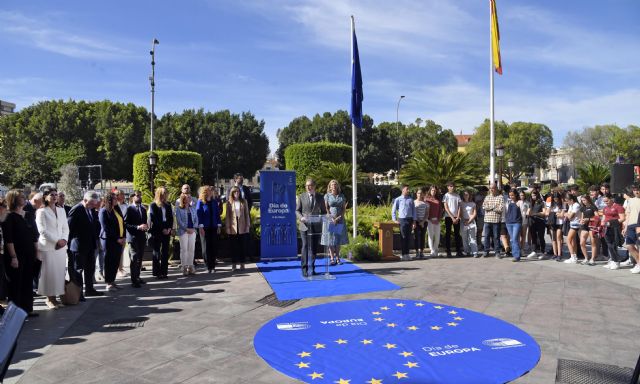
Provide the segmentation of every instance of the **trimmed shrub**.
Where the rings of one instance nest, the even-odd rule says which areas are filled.
[[[194,170],[198,175],[202,175],[202,156],[196,152],[186,151],[157,150],[153,151],[158,155],[158,160],[156,172],[156,179],[159,174],[164,173],[170,173],[177,168],[188,168]],[[133,164],[133,179],[134,189],[142,191],[143,196],[154,195],[149,189],[149,165],[148,161],[149,151],[138,153],[134,155]],[[192,191],[197,190],[197,186],[192,186]],[[155,180],[153,185],[159,185]],[[145,198],[145,203],[150,202]]]
[[[304,186],[306,178],[319,167],[322,162],[343,163],[350,163],[351,159],[351,146],[339,143],[320,142],[314,143],[303,143],[293,144],[287,147],[285,151],[285,157],[286,169],[296,171],[296,182],[298,193],[304,192]]]
[[[379,250],[377,241],[366,238],[362,236],[358,236],[354,239],[350,239],[350,243],[341,247],[341,257],[346,257],[351,252],[351,260],[356,261],[380,261],[382,256],[381,251]]]

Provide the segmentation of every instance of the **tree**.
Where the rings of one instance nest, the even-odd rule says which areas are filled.
[[[532,171],[532,167],[545,167],[553,147],[553,136],[551,130],[546,126],[542,124],[526,122],[515,122],[509,125],[503,121],[495,122],[495,144],[504,146],[504,162],[511,158],[514,162],[513,170],[517,178],[520,172]],[[490,126],[489,120],[485,120],[481,125],[477,127],[466,151],[473,160],[486,170],[489,170]]]
[[[162,186],[166,188],[168,195],[167,201],[171,202],[175,202],[180,195],[182,185],[187,184],[190,186],[192,191],[197,191],[200,185],[200,176],[195,169],[184,167],[179,167],[158,174],[155,178],[154,182],[157,187]]]
[[[610,181],[610,173],[609,166],[601,164],[597,162],[589,162],[577,167],[578,178],[576,183],[582,191],[586,191],[591,185],[599,186],[601,183]]]
[[[470,186],[483,184],[482,169],[472,158],[468,153],[460,152],[451,152],[443,148],[438,148],[424,149],[415,153],[413,157],[400,171],[400,181],[414,187],[421,187],[433,185],[443,188],[447,182],[452,182],[460,186]]]
[[[322,164],[310,175],[316,182],[318,192],[323,193],[327,192],[328,183],[332,180],[336,180],[340,185],[343,193],[347,199],[351,199],[352,193],[352,170],[353,168],[351,163],[344,163],[322,162]],[[357,171],[357,179],[362,181],[367,178],[366,174]]]
[[[59,190],[65,193],[66,201],[67,205],[73,205],[83,199],[82,192],[79,178],[78,177],[78,167],[72,164],[66,164],[60,168],[60,172],[61,176],[57,184]]]
[[[593,127],[587,127],[578,132],[569,132],[564,140],[564,146],[570,150],[575,164],[580,164],[590,162],[606,165],[615,162],[618,151],[616,148],[616,141],[619,143],[626,141],[625,131],[616,125],[597,125]]]
[[[187,150],[201,153],[203,160],[203,181],[212,185],[217,178],[232,178],[235,173],[241,173],[247,177],[252,177],[256,171],[262,168],[269,152],[269,142],[264,130],[264,121],[257,121],[254,115],[249,112],[244,112],[240,114],[232,114],[229,110],[224,110],[213,113],[201,110],[186,110],[179,114],[175,113],[165,114],[158,122],[157,147],[163,149]]]

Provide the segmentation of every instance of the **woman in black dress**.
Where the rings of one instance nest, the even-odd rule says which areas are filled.
[[[168,193],[164,187],[158,187],[155,192],[155,196],[154,200],[149,207],[149,219],[151,225],[149,231],[151,235],[151,242],[153,250],[153,265],[152,274],[159,279],[166,279],[168,272],[168,264],[169,248],[173,225],[173,215],[172,206],[167,201]]]
[[[101,245],[105,251],[105,281],[107,285],[107,290],[111,292],[121,289],[115,282],[120,260],[125,242],[125,230],[123,216],[118,205],[116,194],[111,191],[104,196],[103,205],[99,212],[99,219],[101,227],[100,236]]]
[[[9,213],[2,225],[5,246],[4,259],[3,260],[8,282],[8,299],[27,312],[31,316],[39,315],[33,312],[32,269],[37,253],[37,240],[24,218],[23,208],[26,202],[24,195],[19,191],[13,190],[8,192],[5,199],[8,207]]]

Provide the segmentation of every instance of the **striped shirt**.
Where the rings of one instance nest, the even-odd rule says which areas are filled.
[[[419,221],[424,221],[426,218],[427,211],[429,207],[424,201],[419,200],[415,200],[414,203],[416,211],[416,220]]]

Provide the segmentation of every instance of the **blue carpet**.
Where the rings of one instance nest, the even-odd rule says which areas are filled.
[[[319,280],[307,281],[302,276],[299,260],[287,261],[260,262],[256,264],[280,301],[285,300],[353,294],[369,292],[400,289],[400,287],[362,269],[354,264],[346,262],[342,265],[330,266],[329,272],[337,278],[333,280]],[[324,274],[324,260],[316,260],[316,272]]]
[[[371,383],[385,384],[390,383],[495,384],[511,382],[537,366],[541,354],[540,347],[532,337],[519,328],[502,320],[469,310],[430,302],[398,299],[371,299],[328,303],[300,309],[282,315],[266,323],[254,336],[254,347],[258,355],[274,368],[284,374],[306,383],[338,383],[342,384]]]

